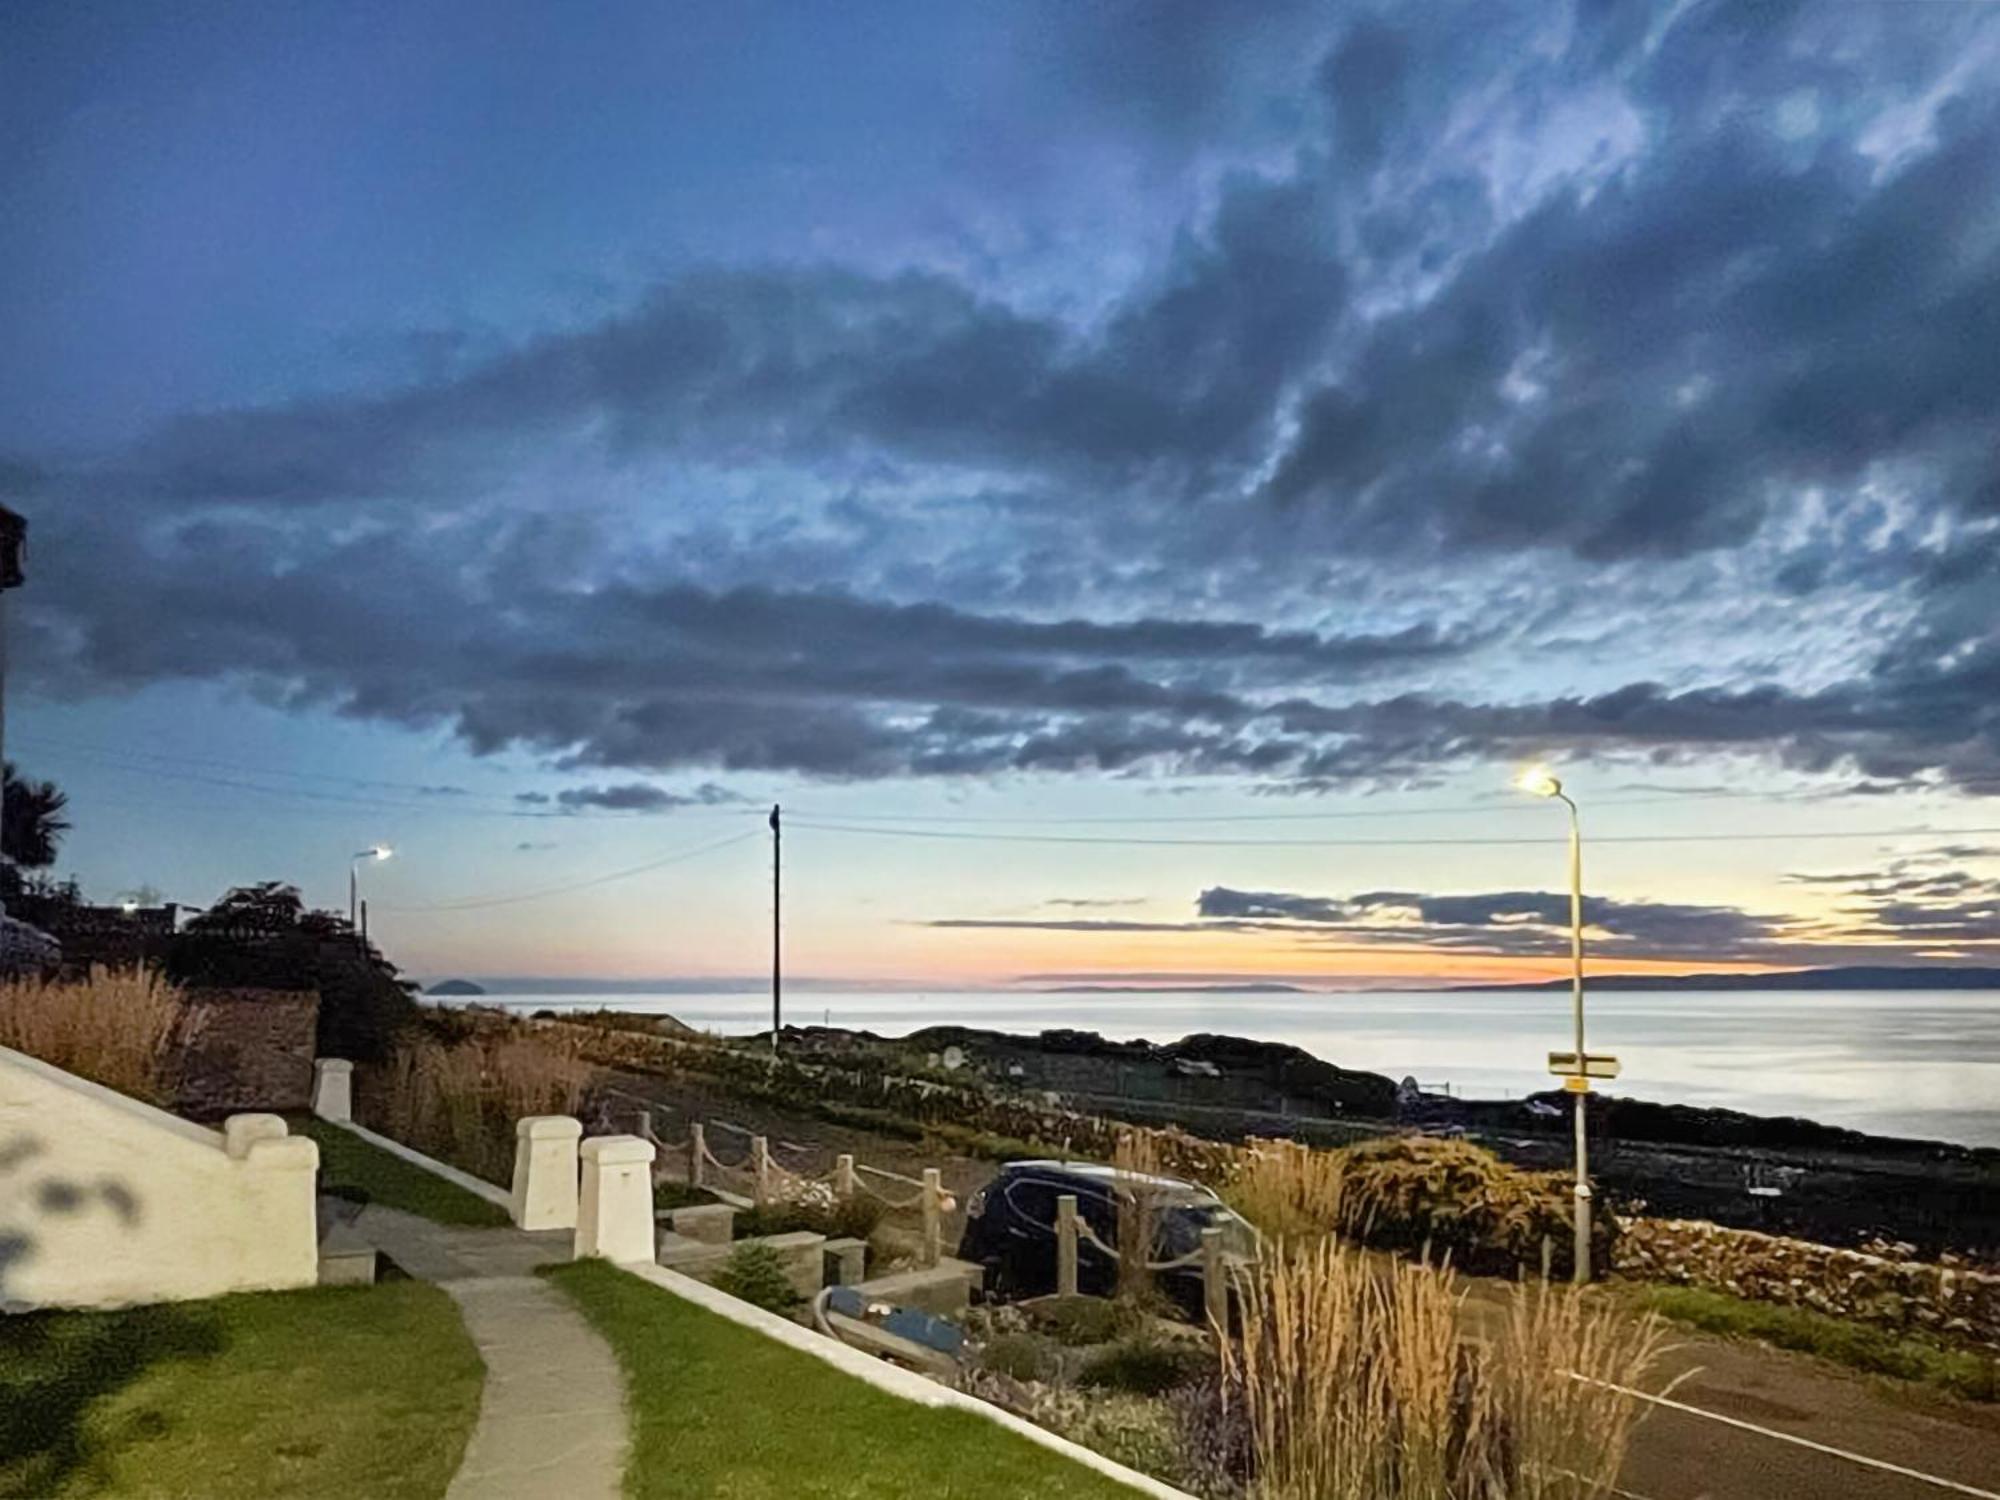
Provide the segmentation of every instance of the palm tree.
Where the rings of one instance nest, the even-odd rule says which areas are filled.
[[[12,762],[4,764],[4,781],[0,783],[0,853],[20,868],[43,869],[55,863],[60,842],[72,825],[62,815],[67,805],[67,795],[53,782],[20,779]]]

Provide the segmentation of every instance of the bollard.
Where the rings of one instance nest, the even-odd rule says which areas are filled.
[[[1078,1200],[1075,1195],[1064,1194],[1057,1198],[1057,1294],[1063,1297],[1075,1297],[1078,1293],[1078,1247],[1077,1216]]]
[[[858,1187],[855,1165],[855,1157],[851,1154],[841,1154],[836,1157],[834,1180],[835,1194],[842,1201],[854,1196]]]
[[[700,1122],[694,1120],[690,1125],[689,1162],[688,1181],[691,1186],[700,1187],[704,1185],[705,1151],[704,1128]]]
[[[650,1109],[639,1109],[637,1113],[637,1125],[635,1133],[643,1139],[656,1140],[652,1123],[652,1113]]]
[[[943,1195],[940,1170],[936,1168],[925,1168],[923,1174],[923,1263],[927,1266],[937,1266],[941,1257],[941,1212]]]
[[[351,1122],[352,1076],[353,1064],[349,1060],[333,1058],[317,1058],[313,1065],[312,1113],[319,1118],[341,1123]]]
[[[656,1251],[651,1165],[656,1153],[652,1143],[631,1135],[587,1138],[581,1145],[582,1179],[575,1231],[574,1254],[577,1259],[599,1257],[623,1264],[653,1261]]]
[[[530,1231],[575,1229],[578,1210],[578,1143],[583,1128],[573,1116],[527,1116],[516,1122],[517,1144],[511,1185],[510,1214],[517,1228]]]
[[[1222,1244],[1223,1229],[1209,1226],[1201,1231],[1200,1242],[1205,1316],[1216,1339],[1220,1342],[1226,1337],[1228,1321],[1227,1286]]]
[[[753,1202],[761,1206],[770,1200],[771,1175],[770,1170],[771,1160],[769,1155],[767,1138],[760,1135],[752,1138],[751,1149],[754,1178]]]

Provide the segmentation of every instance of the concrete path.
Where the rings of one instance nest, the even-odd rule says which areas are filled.
[[[618,1500],[630,1438],[622,1378],[612,1351],[569,1300],[531,1272],[535,1266],[571,1258],[571,1233],[529,1234],[509,1229],[454,1229],[372,1204],[353,1221],[356,1232],[412,1276],[437,1283],[454,1298],[487,1369],[477,1423],[445,1500]]]

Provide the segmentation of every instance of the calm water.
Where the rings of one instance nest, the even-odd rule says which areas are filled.
[[[1589,1000],[1589,1048],[1616,1053],[1625,1069],[1611,1091],[1642,1098],[1797,1116],[1877,1132],[2000,1147],[2000,992],[1605,993]],[[1289,1043],[1343,1066],[1418,1080],[1473,1097],[1517,1096],[1547,1086],[1546,1052],[1570,1045],[1568,995],[1398,993],[1337,995],[1142,993],[1138,994],[938,993],[798,994],[787,999],[786,1020],[797,1025],[821,1022],[895,1035],[940,1022],[1026,1032],[1065,1026],[1163,1042],[1206,1030]],[[768,1024],[768,996],[737,994],[494,995],[509,1008],[589,1008],[601,1005],[674,1015],[689,1025],[725,1033],[753,1032]]]

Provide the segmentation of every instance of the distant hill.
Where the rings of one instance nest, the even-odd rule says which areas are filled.
[[[1153,994],[1176,993],[1199,994],[1230,994],[1309,993],[1303,987],[1284,983],[1253,983],[1228,985],[1177,985],[1149,986],[1080,984],[1045,988],[1041,993],[1076,994]]]
[[[1707,974],[1664,976],[1614,975],[1586,976],[1586,987],[1593,991],[1828,991],[1855,990],[2000,990],[2000,968],[1924,966],[1845,966],[1754,974]],[[1453,992],[1535,992],[1568,990],[1569,978],[1526,984],[1498,984],[1455,986]]]
[[[462,979],[452,979],[433,984],[425,993],[429,995],[453,997],[482,996],[489,993],[484,987],[474,982]]]

